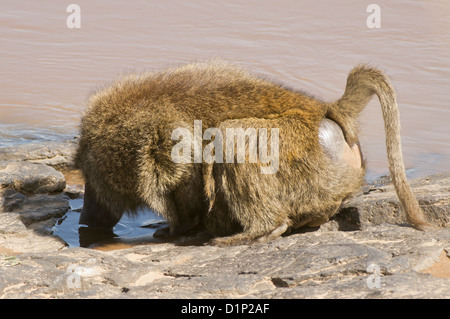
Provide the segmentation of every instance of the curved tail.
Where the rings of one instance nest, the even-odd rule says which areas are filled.
[[[380,70],[364,65],[358,65],[349,74],[344,95],[335,103],[331,105],[327,116],[339,123],[343,129],[347,142],[352,146],[357,140],[357,124],[356,120],[358,115],[364,108],[375,93],[378,96],[381,106],[384,122],[386,138],[386,143],[390,174],[398,196],[407,216],[408,220],[414,228],[422,230],[430,227],[426,220],[415,196],[413,195],[412,190],[407,181],[401,148],[400,127],[400,117],[395,92],[387,76],[383,74]]]

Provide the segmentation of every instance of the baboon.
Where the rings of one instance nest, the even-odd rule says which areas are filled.
[[[170,225],[170,230],[160,232],[159,236],[183,234],[193,229],[205,231],[212,237],[211,244],[230,245],[271,240],[291,229],[320,226],[337,212],[342,203],[356,193],[363,184],[365,166],[358,140],[358,115],[374,94],[379,98],[385,124],[387,152],[391,176],[399,198],[412,226],[422,230],[429,226],[407,181],[400,145],[399,114],[395,93],[389,80],[381,71],[366,65],[358,65],[349,73],[344,94],[338,101],[328,103],[274,81],[250,73],[242,67],[218,59],[205,62],[193,63],[157,72],[124,75],[109,86],[92,95],[81,121],[80,138],[75,160],[86,180],[84,205],[79,223],[98,228],[112,228],[119,220],[124,212],[134,215],[141,206],[147,206],[164,217]],[[174,129],[182,127],[192,132],[194,120],[202,120],[202,132],[207,128],[216,127],[226,136],[228,128],[277,128],[279,132],[279,144],[267,146],[279,148],[279,168],[274,174],[260,174],[261,163],[201,163],[197,162],[175,163],[170,154],[176,142],[171,135]]]

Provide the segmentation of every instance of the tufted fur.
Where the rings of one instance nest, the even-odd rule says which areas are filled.
[[[336,212],[343,201],[359,190],[363,180],[364,167],[353,170],[327,156],[319,143],[318,132],[321,121],[326,117],[339,124],[349,145],[357,143],[357,116],[375,93],[380,99],[386,122],[388,154],[391,170],[399,196],[411,219],[412,224],[419,228],[426,223],[406,181],[401,153],[398,126],[398,111],[393,90],[387,78],[377,69],[359,65],[349,74],[346,90],[342,98],[334,103],[325,103],[306,94],[249,73],[240,67],[216,59],[203,63],[194,63],[156,73],[131,74],[124,76],[91,97],[81,123],[79,147],[76,156],[76,164],[83,171],[87,184],[89,208],[86,203],[80,220],[94,227],[111,227],[125,211],[132,213],[145,204],[166,218],[170,224],[171,232],[182,233],[197,226],[203,227],[213,236],[234,235],[216,239],[214,243],[223,245],[268,240],[277,237],[291,227],[317,226],[325,222]],[[194,120],[202,120],[203,128],[218,127],[226,137],[226,127],[279,128],[279,170],[274,174],[260,174],[261,163],[173,163],[170,152],[176,142],[171,139],[171,132],[178,127],[184,127],[192,132]]]

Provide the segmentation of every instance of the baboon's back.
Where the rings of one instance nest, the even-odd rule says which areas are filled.
[[[214,60],[203,63],[195,63],[154,73],[128,74],[118,79],[110,86],[100,90],[90,98],[87,109],[82,119],[79,146],[76,157],[76,163],[82,170],[86,179],[90,181],[100,200],[113,206],[117,209],[132,210],[142,203],[142,194],[151,188],[157,193],[166,193],[174,190],[192,176],[193,166],[175,164],[170,156],[174,143],[171,139],[171,132],[178,127],[193,127],[193,120],[202,120],[203,128],[216,127],[225,120],[247,118],[273,119],[289,116],[300,119],[304,126],[316,130],[325,113],[324,104],[307,95],[266,79],[252,75],[240,67],[221,61]],[[308,148],[308,144],[297,146]]]

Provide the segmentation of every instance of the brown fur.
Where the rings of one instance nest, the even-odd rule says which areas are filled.
[[[83,172],[89,189],[88,200],[90,207],[99,206],[100,216],[85,207],[80,220],[94,227],[111,227],[125,211],[132,213],[145,204],[167,219],[173,232],[182,233],[196,226],[204,226],[211,236],[234,236],[218,238],[213,242],[223,245],[269,240],[280,235],[292,227],[317,226],[325,222],[336,212],[343,201],[360,189],[363,180],[364,168],[352,169],[331,159],[319,144],[318,134],[321,121],[326,117],[339,124],[349,145],[357,143],[357,116],[375,93],[380,99],[386,124],[388,154],[391,172],[399,196],[414,226],[420,228],[425,224],[421,211],[407,184],[401,154],[398,126],[398,111],[393,90],[387,78],[378,70],[363,66],[356,67],[349,75],[346,90],[342,98],[335,103],[324,103],[310,96],[248,73],[241,68],[221,61],[211,61],[203,63],[195,63],[157,73],[132,74],[125,76],[91,97],[81,123],[81,135],[75,163]],[[279,128],[279,168],[277,173],[264,175],[260,173],[261,163],[226,164],[175,164],[171,158],[171,149],[176,142],[171,140],[171,132],[178,127],[185,127],[192,131],[194,120],[202,120],[203,128],[218,127],[224,134],[227,127]]]
[[[344,95],[337,102],[330,105],[327,116],[336,121],[343,129],[347,142],[351,145],[357,141],[357,130],[356,117],[362,110],[366,106],[372,95],[377,95],[380,101],[385,127],[387,153],[390,173],[398,196],[410,222],[415,228],[423,230],[433,227],[427,223],[417,200],[413,194],[410,186],[407,181],[401,148],[400,127],[400,117],[395,92],[387,76],[377,69],[362,65],[354,68],[350,73],[347,80],[347,84]]]

